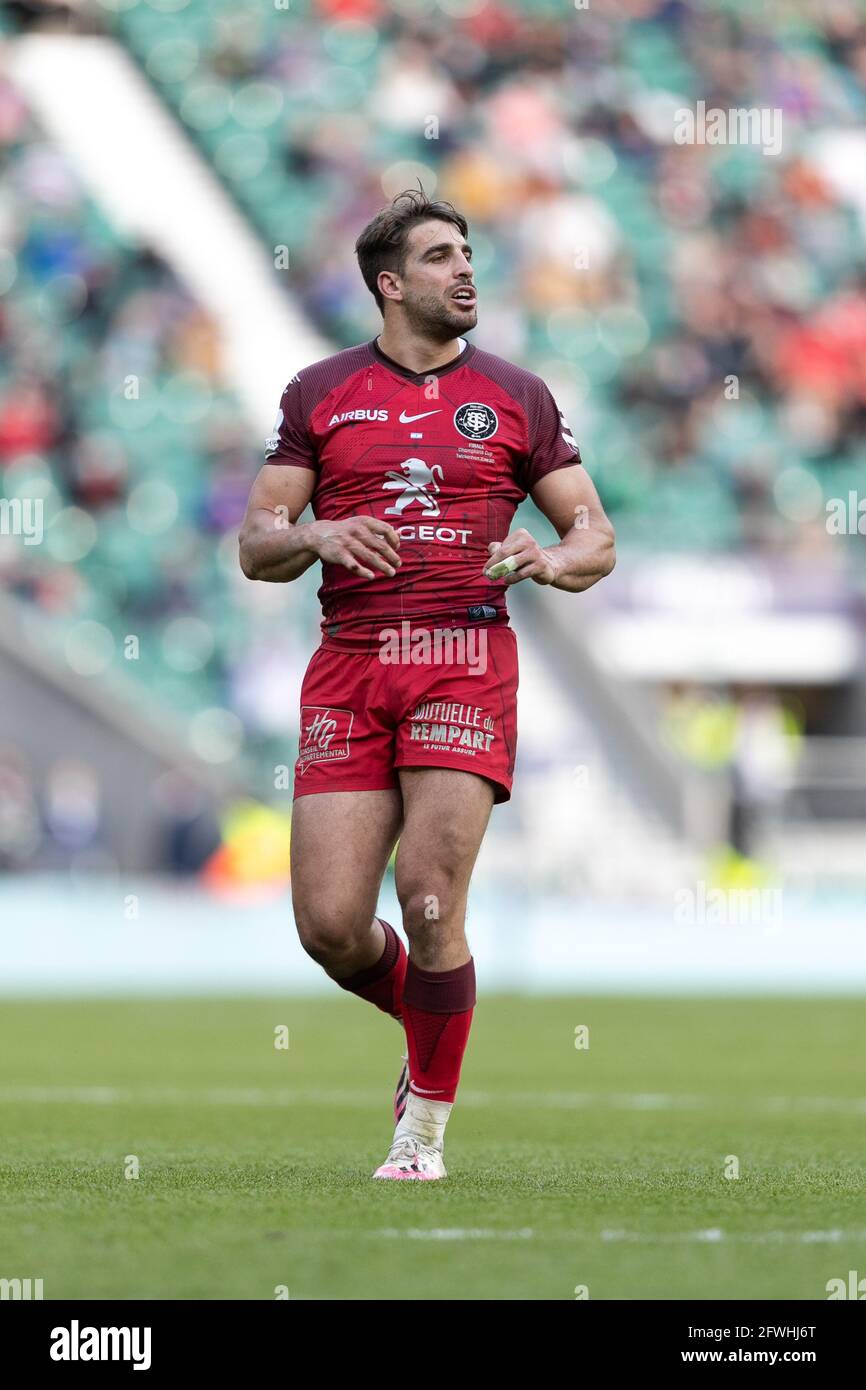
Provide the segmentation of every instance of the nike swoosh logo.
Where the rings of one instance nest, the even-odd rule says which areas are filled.
[[[441,1094],[445,1088],[441,1088],[433,1090],[425,1090],[419,1087],[416,1087],[414,1083],[410,1083],[410,1089],[414,1092],[423,1095],[434,1095]]]
[[[404,410],[398,418],[400,423],[411,423],[436,413],[441,413],[441,407],[439,409],[432,411],[414,415],[407,415]]]

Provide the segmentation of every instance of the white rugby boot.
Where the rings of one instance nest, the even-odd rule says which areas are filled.
[[[452,1108],[452,1103],[428,1101],[409,1091],[406,1098],[404,1111],[396,1127],[392,1144],[386,1160],[373,1174],[374,1179],[427,1181],[438,1180],[447,1176],[443,1158],[444,1130]]]

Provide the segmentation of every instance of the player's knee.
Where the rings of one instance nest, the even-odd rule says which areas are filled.
[[[298,936],[305,951],[320,964],[328,964],[339,960],[342,956],[352,954],[361,931],[369,931],[371,918],[368,913],[362,922],[353,910],[343,908],[336,904],[330,906],[319,904],[308,908],[295,904],[295,919]]]
[[[428,932],[441,922],[449,921],[457,896],[448,876],[427,876],[426,880],[414,879],[396,886],[403,917],[404,926],[408,934],[418,931]]]

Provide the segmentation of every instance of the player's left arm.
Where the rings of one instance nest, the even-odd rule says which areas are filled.
[[[528,579],[569,592],[582,592],[610,573],[615,566],[615,539],[613,527],[605,513],[595,487],[584,466],[576,464],[546,473],[532,488],[531,495],[535,504],[555,528],[561,539],[558,544],[543,548],[524,527],[510,533],[502,542],[490,544],[487,567],[512,555],[517,567],[502,580],[507,586]]]

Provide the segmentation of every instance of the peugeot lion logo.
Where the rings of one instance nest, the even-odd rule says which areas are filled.
[[[425,516],[434,517],[441,514],[434,495],[440,491],[436,476],[443,479],[443,471],[440,465],[436,464],[429,466],[420,458],[409,458],[400,465],[402,472],[388,471],[386,475],[388,481],[383,482],[383,489],[387,491],[401,491],[393,506],[386,508],[385,515],[401,515],[412,502],[419,502]]]

